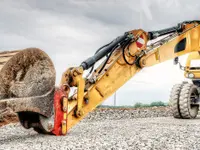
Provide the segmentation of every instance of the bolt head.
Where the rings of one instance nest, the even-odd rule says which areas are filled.
[[[67,111],[67,107],[63,107],[63,111],[66,112]]]
[[[79,112],[78,110],[76,114],[77,116],[78,117],[84,116],[83,115],[84,113],[81,109]]]
[[[85,103],[88,104],[89,102],[89,100],[87,99],[85,99]]]

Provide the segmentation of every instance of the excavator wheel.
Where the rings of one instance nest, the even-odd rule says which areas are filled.
[[[196,118],[197,115],[199,110],[199,103],[198,105],[199,100],[199,96],[198,87],[196,85],[189,83],[185,84],[184,84],[182,88],[180,93],[179,104],[180,112],[183,119],[189,119]]]
[[[182,118],[181,115],[180,111],[179,104],[180,93],[183,86],[183,84],[178,84],[174,85],[171,91],[170,98],[170,103],[172,111],[174,118]]]
[[[21,50],[4,52],[0,53],[0,85],[1,83],[0,90],[0,99],[18,98],[31,97],[35,97],[43,95],[54,88],[55,84],[55,69],[51,60],[46,53],[39,49],[35,48],[26,48],[28,49]],[[20,112],[17,112],[21,124],[27,129],[33,127],[36,132],[42,133],[46,133],[46,131],[43,127],[41,121],[44,117],[39,114],[34,112],[30,112],[25,109]]]

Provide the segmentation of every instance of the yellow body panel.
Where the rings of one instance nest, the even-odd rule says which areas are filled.
[[[173,59],[175,57],[179,56],[195,51],[199,51],[200,49],[200,26],[196,26],[198,27],[193,28],[185,33],[179,36],[178,36],[171,41],[155,49],[150,53],[143,57],[142,56],[141,62],[140,64],[144,67],[151,66],[156,64],[161,63],[167,60]],[[184,40],[182,39],[186,38],[186,49],[177,53],[174,53],[175,46],[182,40]]]
[[[113,65],[108,67],[106,74],[105,74],[99,79],[95,85],[91,86],[88,92],[85,93],[86,97],[88,97],[89,101],[89,103],[87,104],[83,104],[82,112],[83,110],[84,114],[80,117],[78,118],[74,116],[74,109],[76,109],[77,100],[73,100],[69,102],[70,112],[68,115],[68,118],[67,129],[69,129],[73,126],[78,122],[84,118],[88,113],[94,109],[106,99],[110,96],[119,88],[124,84],[133,76],[142,69],[137,68],[135,65],[131,66],[118,63],[117,62],[118,60],[119,62],[121,58],[122,60],[122,55],[115,60],[116,61]],[[75,107],[70,107],[73,105]]]
[[[200,62],[200,53],[198,52],[194,52],[190,53],[187,59],[185,67],[186,69],[185,68],[185,73],[184,74],[186,78],[190,78],[188,76],[189,73],[191,73],[195,76],[189,79],[200,79],[200,71],[200,66],[198,66],[199,68],[193,69],[192,70],[193,67],[191,65],[191,61],[193,61],[197,60],[198,61],[199,60]]]

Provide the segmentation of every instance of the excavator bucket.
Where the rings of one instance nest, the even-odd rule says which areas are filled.
[[[55,85],[55,69],[51,60],[46,53],[39,49],[35,48],[29,48],[27,49],[14,51],[2,52],[0,54],[0,111],[0,115],[8,109],[10,109],[17,113],[21,124],[26,128],[32,127],[38,132],[46,132],[50,130],[48,125],[43,125],[46,123],[45,119],[49,119],[53,120],[51,116],[53,116],[53,109]]]

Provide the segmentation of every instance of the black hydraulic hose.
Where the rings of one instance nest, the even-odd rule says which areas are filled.
[[[114,47],[112,51],[111,51],[106,59],[106,60],[101,68],[98,72],[100,74],[105,67],[112,54],[117,47],[118,46]]]
[[[192,20],[188,21],[185,21],[179,24],[187,24],[196,23],[200,24],[200,20]]]
[[[179,33],[183,31],[183,25],[186,24],[196,23],[200,24],[200,20],[192,20],[190,21],[185,21],[180,23],[176,26],[165,29],[163,29],[161,30],[148,32],[149,41],[150,40],[152,40],[164,35],[172,33],[177,32]]]
[[[163,29],[161,30],[148,32],[149,41],[150,40],[152,40],[164,35],[172,33],[179,31],[182,31],[180,30],[182,29],[177,26],[173,26],[175,27],[166,28],[168,29]]]
[[[113,47],[112,51],[108,54],[107,58],[101,68],[98,72],[99,75],[101,72],[102,72],[106,65],[108,61],[112,55],[112,54],[115,50],[117,47],[121,46],[123,51],[123,57],[126,63],[130,65],[132,65],[136,63],[136,62],[135,60],[132,64],[127,61],[125,55],[125,48],[130,45],[130,44],[132,40],[133,39],[128,39],[124,41],[119,45],[115,45],[117,46]],[[136,56],[131,56],[134,57]],[[93,65],[92,68],[94,67]]]
[[[131,44],[135,41],[130,41],[132,42],[129,42],[127,47],[129,55],[133,57],[136,57],[134,56],[130,53],[130,49],[129,49]]]
[[[111,42],[99,48],[95,53],[96,54],[104,48],[110,45],[113,41],[111,41]],[[87,76],[85,77],[87,77],[93,72],[94,68],[95,63],[91,68]]]
[[[84,61],[84,62],[81,63],[81,67],[85,70],[89,69],[91,67],[99,60],[108,54],[112,51],[114,47],[124,41],[127,37],[128,33],[125,33],[124,35],[117,38],[110,44],[106,47],[98,52],[98,53]]]
[[[129,63],[127,59],[126,58],[126,54],[125,53],[126,47],[130,44],[131,40],[132,39],[128,40],[127,43],[126,41],[122,47],[122,53],[124,61],[129,65],[134,65],[135,64],[137,59],[134,61],[132,62],[134,63]],[[131,57],[135,57],[137,56],[133,56]]]
[[[113,41],[111,41],[111,42],[99,48],[95,53],[96,54],[104,48],[110,45]]]
[[[123,57],[125,61],[128,65],[132,65],[136,63],[137,59],[132,63],[129,63],[126,58],[125,55],[125,50],[127,46],[129,46],[132,40],[133,39],[129,39],[125,41],[121,44],[122,49],[123,53],[122,51],[123,55]],[[101,73],[102,71],[105,67],[105,66],[107,63],[112,54],[117,47],[117,46],[114,48],[113,49],[110,53],[102,67],[99,71],[98,73]],[[133,56],[131,57],[135,57],[137,56]]]

